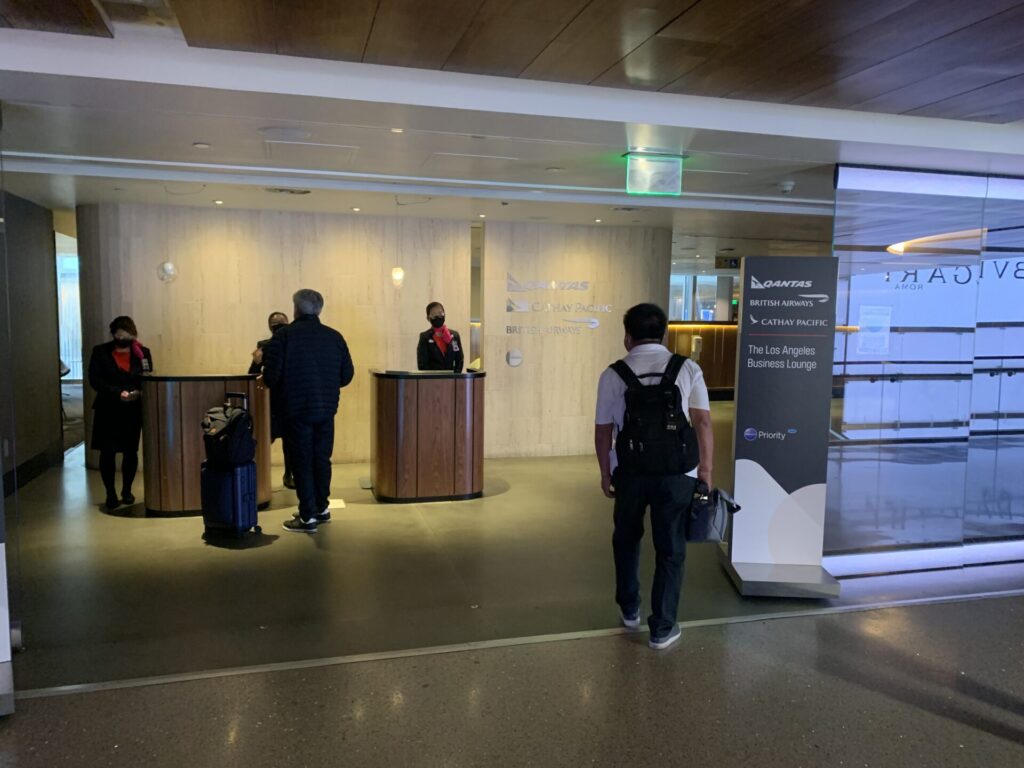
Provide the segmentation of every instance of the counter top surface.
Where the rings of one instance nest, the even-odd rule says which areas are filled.
[[[144,376],[144,380],[168,382],[167,381],[245,381],[257,378],[256,374],[220,374],[198,375],[163,375],[149,374]]]
[[[402,379],[431,379],[446,378],[457,379],[482,378],[486,376],[486,373],[482,371],[469,371],[457,374],[441,371],[407,371],[374,369],[370,371],[372,375],[379,378]]]

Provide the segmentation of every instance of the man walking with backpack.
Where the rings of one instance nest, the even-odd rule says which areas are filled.
[[[595,444],[604,495],[615,499],[613,546],[616,574],[616,599],[624,627],[640,627],[641,600],[638,573],[645,512],[650,507],[652,536],[656,554],[656,567],[651,596],[651,613],[648,618],[651,649],[666,649],[681,637],[677,616],[685,558],[685,520],[698,478],[712,487],[713,440],[708,393],[699,365],[666,349],[667,316],[657,304],[638,304],[624,315],[626,357],[606,369],[599,380],[595,432]]]

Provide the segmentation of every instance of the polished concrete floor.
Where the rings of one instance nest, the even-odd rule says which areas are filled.
[[[0,764],[12,768],[66,766],[369,766],[739,766],[813,768],[828,766],[1010,768],[1024,764],[1024,598],[1008,598],[684,629],[682,642],[665,652],[651,652],[639,633],[197,680],[18,701],[18,713],[0,723]]]
[[[333,493],[348,504],[315,536],[286,533],[279,528],[295,498],[289,491],[275,494],[273,508],[260,514],[266,533],[243,548],[204,544],[200,518],[145,518],[140,506],[111,516],[96,505],[103,497],[97,473],[85,470],[81,450],[69,455],[67,465],[22,488],[8,522],[13,614],[23,622],[26,650],[14,656],[16,685],[19,690],[271,663],[610,628],[617,625],[610,552],[611,504],[600,494],[592,457],[488,461],[484,498],[476,501],[422,505],[379,505],[359,484],[365,466],[337,466]],[[822,602],[739,598],[721,567],[713,544],[690,546],[680,619],[695,620],[811,610]],[[840,606],[1024,587],[1024,566],[974,570],[970,578],[951,573],[846,582]],[[643,569],[648,584],[653,565],[648,543]]]
[[[70,453],[66,466],[22,488],[9,526],[14,615],[22,620],[27,650],[14,659],[18,689],[22,689],[318,657],[610,627],[617,622],[611,595],[610,504],[600,493],[592,458],[489,461],[484,500],[424,505],[380,505],[358,484],[366,466],[337,466],[333,493],[348,503],[315,537],[281,531],[295,497],[285,490],[274,495],[274,508],[260,513],[265,533],[241,548],[203,543],[200,518],[146,518],[140,506],[108,515],[96,505],[103,496],[97,474],[84,468],[82,451]],[[710,546],[692,547],[684,618],[760,613],[767,605],[738,599]],[[771,601],[770,610],[804,608],[800,601]]]

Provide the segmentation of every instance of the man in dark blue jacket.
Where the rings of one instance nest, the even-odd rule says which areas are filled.
[[[331,461],[334,439],[334,420],[339,404],[340,390],[352,381],[355,369],[346,343],[341,333],[319,322],[324,303],[321,293],[304,288],[293,295],[295,321],[277,332],[264,348],[263,361],[264,382],[278,397],[284,408],[284,440],[290,459],[299,502],[298,516],[283,525],[287,531],[315,533],[319,523],[330,522],[328,507],[332,469]]]

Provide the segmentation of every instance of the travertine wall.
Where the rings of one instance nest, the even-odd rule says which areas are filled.
[[[366,461],[369,456],[370,368],[415,369],[417,334],[427,327],[423,308],[430,299],[444,302],[451,327],[469,332],[471,255],[469,222],[447,220],[112,204],[79,208],[78,217],[85,355],[94,344],[108,340],[107,325],[114,316],[127,313],[136,320],[142,341],[152,349],[157,371],[166,374],[204,374],[246,372],[256,340],[267,337],[266,318],[271,310],[291,311],[291,295],[297,288],[312,287],[325,295],[323,321],[344,333],[357,367],[356,381],[344,391],[337,424],[336,461]],[[174,262],[180,275],[173,283],[160,282],[156,268],[164,261]],[[396,289],[390,276],[393,265],[405,268],[404,286]]]
[[[593,429],[597,380],[604,367],[624,355],[622,313],[636,303],[650,301],[667,306],[671,260],[671,230],[654,228],[585,226],[493,222],[486,225],[484,253],[484,362],[488,372],[487,385],[486,455],[491,456],[547,456],[587,454],[593,450]],[[506,355],[514,350],[522,354],[520,366],[509,366]],[[596,328],[582,321],[597,320]]]
[[[152,348],[158,372],[170,374],[218,374],[246,370],[255,341],[266,336],[266,316],[272,309],[291,312],[290,295],[300,287],[314,287],[326,296],[325,322],[341,330],[350,345],[357,368],[356,382],[344,392],[337,424],[336,461],[369,460],[370,368],[415,369],[416,336],[425,328],[425,303],[435,299],[445,303],[450,325],[469,339],[471,267],[470,223],[464,221],[111,204],[78,209],[85,353],[107,338],[107,323],[119,313],[135,318],[142,340]],[[483,259],[484,366],[486,371],[486,452],[488,456],[580,455],[591,450],[597,375],[623,352],[621,317],[627,307],[641,301],[667,302],[672,236],[669,229],[492,222],[486,225]],[[156,270],[164,260],[176,264],[180,276],[172,283],[160,282]],[[509,292],[508,274],[523,284],[556,281],[556,287]],[[522,366],[509,367],[505,355],[514,348],[523,354]],[[507,312],[509,298],[529,304],[530,312]],[[405,268],[403,288],[392,285],[392,266]],[[597,328],[570,320],[598,320]],[[507,333],[509,325],[523,328],[524,334]]]

